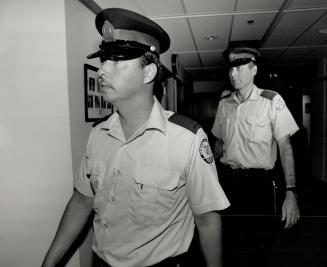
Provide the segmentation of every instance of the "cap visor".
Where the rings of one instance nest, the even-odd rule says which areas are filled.
[[[228,63],[227,68],[235,67],[247,64],[251,62],[255,62],[250,58],[240,58],[242,59],[237,59],[233,61]]]
[[[99,50],[96,52],[88,55],[87,58],[88,59],[96,58],[101,56],[102,55],[104,51],[102,50],[103,49]]]

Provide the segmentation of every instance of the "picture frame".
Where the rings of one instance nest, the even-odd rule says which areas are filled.
[[[103,117],[104,117],[113,113],[113,108],[112,104],[105,101],[102,94],[101,95],[98,79],[98,73],[97,75],[98,68],[88,64],[84,64],[84,96],[85,102],[84,100],[85,112],[85,122],[93,122],[98,120]]]

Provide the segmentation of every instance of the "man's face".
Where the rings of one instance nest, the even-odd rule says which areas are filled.
[[[140,92],[144,85],[144,72],[141,66],[140,57],[135,59],[119,61],[106,60],[102,62],[102,65],[98,71],[100,88],[105,100],[113,104],[114,104],[118,101],[127,100],[131,99]]]
[[[247,64],[233,67],[232,66],[229,70],[229,76],[231,83],[234,88],[238,90],[244,88],[253,83],[254,79],[254,75],[255,76],[257,71],[257,67],[254,65],[250,65],[250,63]]]

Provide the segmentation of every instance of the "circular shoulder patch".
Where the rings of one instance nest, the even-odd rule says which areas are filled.
[[[281,96],[277,95],[279,96],[277,96],[273,99],[273,103],[277,110],[282,111],[286,106],[286,105],[284,101]]]
[[[200,155],[205,162],[209,164],[213,162],[213,154],[210,147],[209,143],[207,139],[203,139],[201,142],[199,149],[199,151]]]

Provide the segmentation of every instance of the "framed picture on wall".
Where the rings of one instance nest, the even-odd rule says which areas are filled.
[[[100,92],[100,88],[99,83],[97,77],[97,72],[98,68],[95,67],[88,64],[84,64],[84,80],[85,102],[85,122],[91,122],[96,121],[101,118],[105,116],[110,115],[113,111],[113,106],[109,103],[104,100],[103,96]]]

